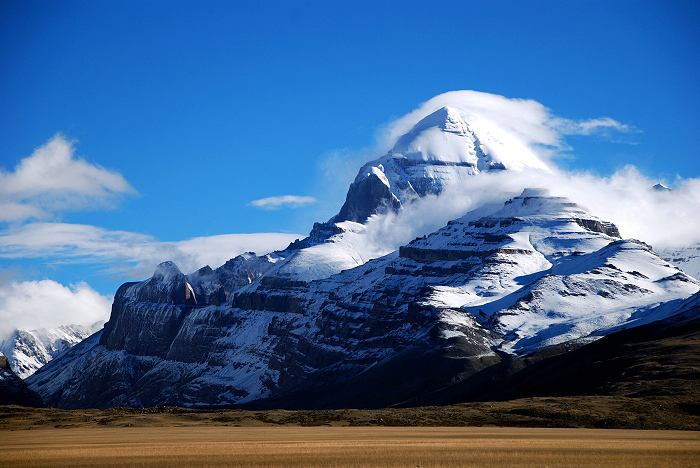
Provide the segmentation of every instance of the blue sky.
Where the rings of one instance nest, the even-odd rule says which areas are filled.
[[[109,197],[108,204],[56,211],[42,221],[80,224],[144,234],[166,242],[220,234],[267,232],[307,233],[313,221],[330,217],[339,206],[348,175],[324,172],[329,155],[372,147],[380,128],[435,95],[451,90],[470,89],[541,102],[556,115],[579,120],[607,115],[638,130],[619,137],[568,137],[572,155],[559,161],[565,167],[608,174],[631,162],[652,178],[699,177],[700,69],[700,3],[693,1],[617,1],[453,2],[442,4],[427,2],[139,2],[5,1],[0,8],[0,165],[6,173],[59,132],[74,143],[76,155],[121,175],[135,193]],[[66,284],[84,280],[106,295],[129,274],[103,271],[105,266],[85,259],[80,263],[55,259],[48,251],[46,257],[0,259],[2,270],[23,279],[53,279]],[[251,200],[288,194],[315,197],[320,202],[301,207],[266,210],[250,205]],[[0,223],[0,230],[18,229],[37,219]]]

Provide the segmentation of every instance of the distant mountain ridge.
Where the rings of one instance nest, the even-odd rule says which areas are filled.
[[[104,322],[100,321],[89,326],[77,325],[64,325],[54,328],[47,329],[27,330],[18,329],[11,333],[0,345],[0,350],[7,358],[10,366],[15,374],[23,379],[27,378],[48,362],[69,348],[78,343],[96,331],[102,328]]]

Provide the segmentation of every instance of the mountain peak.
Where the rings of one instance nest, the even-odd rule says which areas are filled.
[[[172,261],[166,261],[159,264],[156,268],[153,276],[165,280],[167,280],[176,276],[182,275],[182,273],[176,264]]]
[[[673,190],[662,183],[657,183],[651,188],[657,191],[666,192]]]
[[[402,155],[407,158],[428,161],[439,161],[455,163],[466,163],[476,168],[479,159],[484,157],[483,150],[477,137],[461,114],[456,108],[445,106],[433,112],[416,123],[411,130],[398,139],[390,153]]]
[[[396,211],[416,199],[430,195],[439,195],[449,186],[468,183],[469,178],[484,172],[533,169],[548,172],[549,168],[534,152],[515,135],[480,117],[470,115],[457,107],[448,105],[441,107],[422,118],[406,133],[398,139],[391,150],[384,156],[365,164],[359,171],[348,191],[345,203],[332,222],[353,221],[364,223],[371,215],[389,210]]]
[[[412,132],[421,131],[427,128],[436,127],[444,131],[453,133],[466,134],[469,130],[468,124],[463,118],[458,109],[450,106],[443,106],[437,110],[422,119],[413,127]]]

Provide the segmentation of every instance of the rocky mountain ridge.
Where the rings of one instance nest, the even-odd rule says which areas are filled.
[[[649,315],[659,304],[687,297],[700,289],[698,282],[658,257],[643,242],[620,239],[616,226],[596,218],[571,201],[529,189],[492,215],[475,219],[467,215],[393,253],[327,278],[308,282],[261,275],[236,290],[213,295],[207,293],[212,283],[201,281],[199,272],[187,277],[171,263],[162,264],[150,280],[123,285],[116,294],[111,317],[104,330],[64,354],[29,378],[30,387],[40,393],[48,404],[67,407],[176,404],[190,406],[212,406],[251,403],[352,379],[376,369],[402,368],[406,391],[430,388],[467,377],[501,361],[503,355],[525,355],[545,347],[565,343],[584,344],[619,329],[664,318],[663,314]],[[411,396],[384,383],[372,391],[389,405]],[[198,302],[185,298],[188,285]]]

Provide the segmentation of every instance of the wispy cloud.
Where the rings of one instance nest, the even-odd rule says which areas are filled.
[[[583,120],[575,120],[562,118],[558,118],[551,119],[555,126],[564,135],[584,135],[586,136],[611,132],[628,133],[637,133],[640,131],[632,125],[622,123],[609,117],[598,118]]]
[[[0,221],[21,221],[29,219],[46,219],[58,212],[86,208],[110,206],[119,196],[135,193],[134,189],[117,171],[110,170],[76,157],[73,143],[60,135],[56,135],[45,144],[37,149],[29,156],[21,160],[11,172],[0,167]]]
[[[26,329],[51,328],[67,324],[90,325],[98,321],[108,319],[112,298],[101,295],[84,282],[69,286],[65,286],[53,280],[42,280],[40,281],[6,282],[0,283],[0,341],[16,329]]]
[[[316,203],[317,199],[311,196],[289,195],[281,195],[253,200],[248,204],[252,206],[270,210],[286,207],[294,208],[311,205]]]
[[[64,223],[31,223],[13,227],[0,232],[0,258],[12,259],[29,258],[66,263],[79,263],[103,265],[107,271],[122,277],[136,278],[149,276],[157,264],[166,260],[173,260],[186,273],[208,264],[213,267],[219,266],[229,259],[243,252],[252,251],[261,254],[284,248],[291,242],[301,237],[297,234],[278,233],[229,234],[199,237],[178,241],[161,241],[151,236],[134,232],[105,229],[91,225]]]

